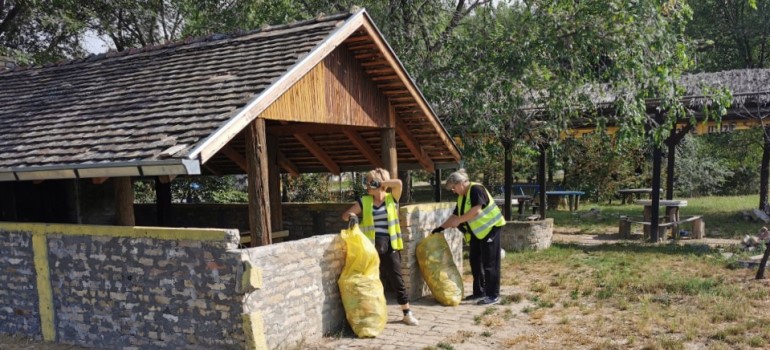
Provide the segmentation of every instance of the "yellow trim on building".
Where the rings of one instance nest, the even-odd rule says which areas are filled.
[[[47,238],[43,233],[35,232],[32,236],[32,245],[34,257],[34,263],[37,279],[37,287],[41,325],[41,329],[44,341],[55,341],[56,337],[54,325],[54,314],[53,295],[51,283],[48,256]]]
[[[176,240],[183,239],[205,241],[221,241],[225,240],[227,229],[174,228],[156,227],[146,227],[138,226],[134,227],[122,226],[109,226],[87,225],[31,223],[24,223],[0,222],[0,230],[29,232],[39,235],[59,234],[64,235],[99,236],[114,237],[137,238],[149,238],[165,240]]]
[[[246,338],[246,349],[253,350],[268,350],[264,329],[264,322],[260,312],[253,312],[248,314],[243,314],[243,328]]]

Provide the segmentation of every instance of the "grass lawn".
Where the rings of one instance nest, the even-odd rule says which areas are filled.
[[[754,280],[755,269],[735,268],[731,260],[705,246],[653,245],[630,244],[587,247],[557,244],[544,251],[507,254],[503,262],[502,285],[511,287],[502,304],[486,310],[478,317],[478,322],[488,326],[487,334],[503,333],[506,327],[531,327],[535,333],[500,339],[504,348],[527,349],[544,348],[623,349],[731,349],[770,348],[770,316],[766,311],[770,305],[768,282]],[[517,303],[529,303],[519,314],[510,314]]]
[[[764,224],[746,220],[742,213],[756,207],[759,200],[757,195],[741,196],[709,197],[685,198],[689,205],[680,209],[680,216],[695,215],[703,215],[706,225],[706,236],[721,238],[741,238],[747,234],[755,234]],[[582,203],[579,212],[570,212],[565,210],[549,211],[546,215],[553,218],[557,232],[564,232],[592,234],[618,233],[618,217],[621,215],[641,217],[643,213],[643,206],[634,204],[623,205],[616,203],[611,205],[590,203]],[[596,216],[585,216],[585,212],[593,208],[598,209],[600,214]],[[689,230],[689,226],[685,224],[683,228]]]

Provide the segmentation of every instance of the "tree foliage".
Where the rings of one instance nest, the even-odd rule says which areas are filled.
[[[86,16],[78,5],[79,1],[69,0],[0,0],[0,55],[12,56],[18,63],[27,64],[52,62],[67,58],[82,56],[84,52],[80,44]]]
[[[770,67],[770,5],[770,0],[758,0],[754,1],[738,0],[702,0],[691,2],[694,10],[693,22],[687,28],[687,35],[695,40],[698,45],[697,56],[698,64],[697,69],[704,71],[719,71],[733,69],[758,68],[766,68]]]

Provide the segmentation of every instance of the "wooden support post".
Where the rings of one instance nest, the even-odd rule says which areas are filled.
[[[399,199],[399,203],[404,204],[408,203],[412,201],[412,182],[411,173],[408,171],[399,171],[397,177],[398,179],[402,180],[403,187],[401,196]]]
[[[436,203],[441,202],[441,188],[442,184],[441,179],[441,169],[436,168],[434,172],[434,200]]]
[[[156,177],[155,180],[156,202],[157,225],[162,227],[170,225],[171,203],[172,203],[171,185],[170,181],[165,181],[160,177]]]
[[[276,136],[267,136],[267,151],[269,162],[268,168],[269,192],[271,216],[271,239],[273,231],[274,232],[283,230],[283,222],[281,200],[281,183],[279,169],[277,159],[278,140]]]
[[[132,185],[132,181],[130,177],[121,177],[117,178],[113,178],[114,182],[115,197],[116,225],[121,226],[135,226],[134,205],[134,193]]]
[[[397,176],[398,172],[397,162],[396,137],[395,128],[387,128],[381,130],[382,147],[381,152],[383,160],[384,165],[391,175],[393,177]]]
[[[267,165],[268,167],[267,145],[264,119],[258,118],[246,127],[246,154],[248,173],[249,224],[251,237],[251,246],[259,246],[271,244],[270,232],[271,232],[269,186]]]

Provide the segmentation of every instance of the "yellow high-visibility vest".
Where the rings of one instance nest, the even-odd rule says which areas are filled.
[[[398,216],[398,206],[391,194],[387,193],[385,198],[388,226],[388,232],[390,239],[391,247],[395,250],[403,250],[403,243]],[[373,197],[370,195],[365,195],[361,197],[362,211],[362,218],[361,229],[367,238],[368,237],[374,243],[375,231],[373,216]]]
[[[490,193],[482,185],[488,198],[488,205],[480,211],[476,217],[468,221],[467,223],[474,235],[480,240],[484,239],[492,229],[494,227],[500,227],[505,225],[505,220],[500,209],[499,209]],[[457,197],[458,217],[468,212],[472,207],[470,197],[471,187],[479,184],[471,182],[465,195]],[[465,232],[465,241],[470,243],[470,232]],[[467,196],[467,200],[462,200]]]

